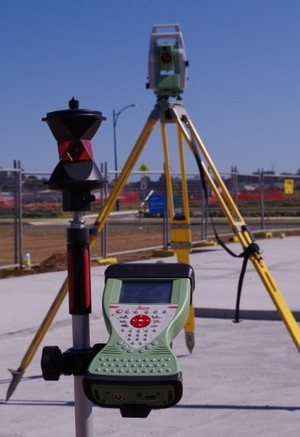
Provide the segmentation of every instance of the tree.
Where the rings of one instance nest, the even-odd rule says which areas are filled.
[[[138,167],[138,171],[147,172],[149,171],[149,169],[147,165],[145,164],[141,164],[139,168]]]
[[[26,177],[23,183],[23,187],[24,191],[28,191],[32,192],[33,191],[37,191],[41,190],[45,188],[45,179],[40,179],[38,178],[34,175],[28,175],[30,176]]]

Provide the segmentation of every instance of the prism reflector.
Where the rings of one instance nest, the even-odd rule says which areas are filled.
[[[80,140],[70,140],[72,141],[67,140],[58,142],[59,159],[65,162],[73,162],[93,160],[93,155],[92,148],[90,140],[78,139]]]

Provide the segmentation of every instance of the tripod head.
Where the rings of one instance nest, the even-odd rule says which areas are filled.
[[[97,166],[93,160],[93,155],[91,141],[101,124],[105,118],[100,111],[95,111],[83,109],[79,109],[79,101],[73,98],[69,102],[69,109],[51,112],[46,115],[47,116],[41,120],[46,121],[53,135],[57,141],[59,157],[60,161],[52,173],[48,182],[50,188],[55,189],[62,190],[63,194],[63,211],[82,211],[90,209],[90,202],[94,200],[94,196],[91,195],[91,191],[103,185],[103,178]]]
[[[145,88],[153,89],[155,94],[161,97],[179,97],[184,90],[186,85],[186,76],[188,64],[186,57],[182,34],[179,25],[175,24],[167,25],[153,25],[150,41],[148,67],[148,82]]]

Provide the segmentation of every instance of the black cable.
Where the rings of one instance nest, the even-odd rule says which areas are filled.
[[[238,258],[243,258],[243,261],[238,283],[237,294],[236,302],[234,323],[239,323],[240,303],[241,296],[243,283],[248,261],[251,255],[255,254],[260,252],[259,246],[253,242],[238,255],[229,249],[223,241],[219,237],[209,208],[208,195],[207,187],[205,177],[203,170],[203,166],[202,162],[201,157],[197,148],[192,134],[191,129],[189,129],[191,133],[191,140],[190,144],[192,148],[192,152],[194,156],[199,170],[200,178],[205,198],[205,201],[209,217],[211,222],[215,237],[219,245],[232,256]],[[187,117],[183,115],[182,120],[186,125],[189,128],[189,124]],[[243,230],[248,230],[245,225]]]
[[[242,254],[243,260],[242,268],[240,274],[238,284],[236,303],[235,312],[235,317],[233,321],[235,323],[239,323],[240,319],[239,318],[240,307],[240,303],[242,288],[244,277],[245,274],[248,261],[251,255],[259,252],[259,246],[255,243],[251,243],[244,251]]]

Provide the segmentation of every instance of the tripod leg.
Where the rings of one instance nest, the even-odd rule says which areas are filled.
[[[161,126],[161,130],[163,146],[165,166],[165,172],[170,219],[172,242],[172,247],[176,253],[177,261],[180,263],[190,263],[189,255],[191,250],[191,238],[190,219],[188,199],[188,193],[186,180],[185,163],[183,149],[182,137],[178,129],[178,141],[181,176],[182,208],[184,213],[180,214],[176,214],[174,203],[172,183],[170,167],[168,145],[166,129],[166,125],[162,121]],[[194,317],[194,310],[193,305],[191,305],[188,317],[184,327],[185,333],[185,339],[187,347],[191,354],[195,344],[194,330],[195,328]]]
[[[9,369],[12,374],[12,380],[8,388],[6,396],[6,400],[7,402],[15,390],[23,375],[26,369],[31,362],[38,348],[50,326],[67,293],[68,289],[68,282],[66,278],[59,291],[49,310],[34,337],[24,356],[18,369],[16,370]]]
[[[102,228],[114,206],[117,199],[122,190],[123,189],[128,178],[143,149],[155,126],[157,121],[156,119],[149,118],[135,145],[116,182],[113,187],[94,224],[94,228],[99,232]]]
[[[254,239],[233,200],[228,190],[212,161],[207,151],[191,121],[187,118],[185,123],[189,128],[192,136],[188,135],[182,122],[178,119],[178,124],[180,129],[188,144],[193,150],[194,142],[196,142],[206,162],[206,166],[203,164],[202,166],[205,176],[233,230],[243,248],[247,249],[250,245],[254,243]],[[285,324],[288,331],[297,348],[300,352],[300,329],[292,313],[271,274],[264,260],[260,251],[254,251],[249,257],[264,285],[280,316]],[[215,176],[213,180],[211,173]]]
[[[187,228],[185,232],[184,241],[190,242],[190,247],[187,246],[186,248],[178,252],[178,261],[189,264],[190,263],[190,259],[189,255],[191,251],[192,245],[192,239],[190,223],[190,214],[188,198],[188,193],[186,171],[184,151],[182,136],[177,124],[177,132],[181,172],[182,185],[183,207],[184,215],[186,223]],[[184,327],[186,344],[191,354],[195,344],[195,338],[194,334],[195,328],[195,320],[194,309],[193,304],[191,304],[188,318]]]

